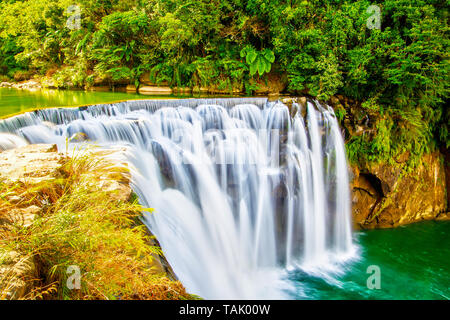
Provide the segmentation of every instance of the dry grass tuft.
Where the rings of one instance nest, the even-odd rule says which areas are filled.
[[[23,257],[33,262],[36,276],[20,279],[31,284],[31,288],[23,298],[28,299],[189,299],[194,297],[186,293],[184,287],[177,281],[173,281],[158,271],[154,256],[161,254],[160,248],[151,244],[151,237],[140,220],[143,211],[151,211],[140,206],[137,201],[129,202],[118,200],[108,192],[103,191],[98,185],[99,177],[119,175],[123,169],[115,169],[86,153],[77,153],[75,157],[63,159],[59,172],[54,179],[36,184],[0,182],[0,253],[17,252]],[[11,289],[18,280],[16,274],[6,271],[0,274],[0,298],[11,298]],[[9,215],[16,210],[25,210],[31,206],[40,207],[31,224],[16,223]],[[67,272],[68,266],[78,266],[81,271],[81,289],[68,289],[67,282],[71,274]],[[18,262],[3,262],[0,254],[0,266],[9,271],[15,269],[7,266]]]

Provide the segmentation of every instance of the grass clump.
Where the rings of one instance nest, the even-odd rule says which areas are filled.
[[[132,202],[118,198],[112,191],[105,191],[99,187],[99,179],[116,175],[123,169],[117,169],[87,154],[71,158],[64,158],[56,176],[52,179],[32,185],[21,182],[12,185],[4,181],[0,183],[0,252],[2,257],[7,257],[9,252],[18,252],[21,257],[31,257],[35,265],[35,276],[21,279],[32,283],[32,287],[23,298],[31,299],[191,299],[179,281],[171,281],[158,265],[156,256],[161,254],[160,248],[152,244],[152,237],[140,220],[143,211],[148,210],[139,205],[136,198]],[[16,222],[9,217],[14,210],[22,210],[31,206],[41,208],[32,223],[27,226]],[[1,272],[0,277],[0,298],[9,298],[8,293],[16,280],[10,272]],[[80,289],[69,289],[73,273],[69,266],[76,266],[81,271]],[[0,258],[0,266],[7,270],[7,263],[14,264],[5,258]],[[21,199],[13,202],[8,199]]]

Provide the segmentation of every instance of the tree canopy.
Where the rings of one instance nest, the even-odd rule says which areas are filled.
[[[367,112],[391,115],[377,123],[380,142],[359,137],[353,142],[369,156],[389,155],[406,150],[421,155],[435,141],[448,146],[448,110],[445,106],[449,93],[449,47],[448,0],[388,0],[376,4],[380,9],[381,28],[368,28],[367,22],[373,13],[367,10],[373,3],[369,1],[243,0],[80,0],[75,3],[80,9],[80,29],[68,28],[67,20],[74,14],[67,9],[74,4],[72,0],[9,0],[0,2],[0,74],[11,78],[25,72],[52,76],[58,86],[64,86],[67,82],[80,87],[92,84],[95,78],[109,78],[115,81],[123,80],[138,85],[142,75],[148,73],[151,81],[175,87],[213,86],[225,90],[239,89],[251,93],[255,88],[255,79],[263,80],[270,74],[279,74],[286,79],[288,92],[306,94],[325,101],[338,94],[357,100]],[[381,139],[384,131],[389,138]]]

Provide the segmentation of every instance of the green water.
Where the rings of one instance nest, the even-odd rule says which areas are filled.
[[[56,90],[46,89],[30,91],[11,88],[0,88],[0,117],[39,108],[52,107],[73,106],[94,104],[105,103],[109,103],[121,100],[146,99],[157,99],[176,98],[189,97],[189,95],[162,95],[158,96],[142,95],[135,93],[103,91],[96,91]]]
[[[289,275],[298,290],[295,294],[298,299],[446,299],[450,299],[450,221],[442,222],[423,222],[393,229],[376,230],[361,232],[357,234],[361,252],[360,260],[348,265],[345,274],[340,276],[332,275],[328,278],[321,276],[315,276],[296,270]],[[367,268],[372,265],[378,266],[380,271],[380,289],[368,289],[367,284],[368,277],[374,274],[373,271],[367,274]]]

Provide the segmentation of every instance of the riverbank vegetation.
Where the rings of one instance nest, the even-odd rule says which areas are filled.
[[[389,161],[408,153],[408,164],[415,167],[423,154],[439,147],[449,147],[448,133],[449,109],[445,107],[449,93],[449,47],[448,2],[441,0],[388,0],[378,4],[365,1],[199,0],[138,0],[125,2],[116,0],[81,0],[76,3],[78,7],[68,10],[74,1],[25,0],[0,2],[0,72],[4,79],[22,80],[33,75],[44,77],[57,87],[89,87],[105,81],[119,85],[134,84],[137,88],[143,80],[159,85],[194,88],[213,87],[226,92],[256,93],[261,85],[282,87],[289,94],[304,94],[326,101],[340,94],[353,102],[341,107],[342,120],[355,112],[352,108],[357,105],[356,121],[368,125],[370,133],[350,137],[347,147],[351,162]],[[367,10],[373,3],[380,9],[380,28],[368,28],[368,20],[373,19],[375,11]]]
[[[13,183],[5,179],[0,182],[0,299],[185,299],[192,298],[178,281],[171,281],[155,261],[161,253],[160,247],[153,244],[146,228],[138,218],[147,210],[134,201],[124,201],[118,193],[100,186],[99,176],[119,176],[121,172],[87,154],[79,153],[75,158],[62,158],[61,164],[53,178],[36,180],[30,179]],[[79,284],[75,276],[79,270]]]

